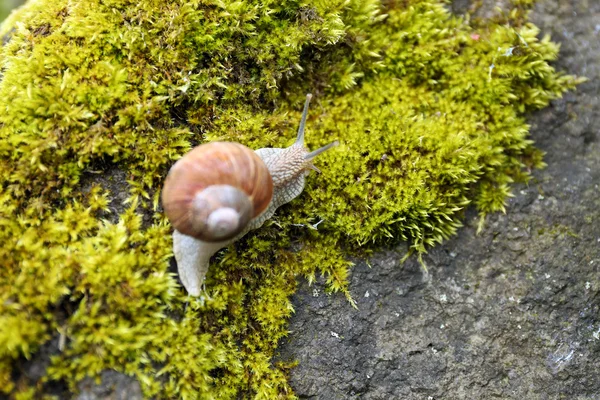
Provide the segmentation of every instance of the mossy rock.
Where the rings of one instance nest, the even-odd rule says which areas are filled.
[[[348,293],[349,255],[365,255],[378,246],[406,239],[418,254],[455,233],[466,205],[474,204],[482,215],[503,210],[511,182],[528,180],[528,170],[543,165],[541,153],[533,147],[523,115],[574,88],[581,79],[556,72],[550,65],[559,48],[526,20],[531,1],[517,1],[504,17],[486,22],[452,16],[441,1],[259,2],[36,0],[12,15],[0,28],[4,44],[0,53],[0,261],[0,390],[14,398],[42,397],[53,383],[61,380],[74,392],[80,382],[110,368],[135,377],[148,398],[294,398],[285,376],[290,366],[271,363],[293,308],[289,300],[299,276],[313,280],[318,271],[326,276],[331,290]],[[171,229],[159,205],[160,186],[171,164],[194,145],[212,140],[232,140],[254,147],[281,147],[292,142],[305,95],[315,94],[307,128],[308,147],[314,148],[338,139],[342,145],[319,158],[320,175],[311,175],[303,196],[281,208],[268,224],[219,254],[208,274],[205,297],[188,298],[172,270]],[[43,377],[34,382],[17,373],[17,362],[32,357],[51,339],[60,344]]]

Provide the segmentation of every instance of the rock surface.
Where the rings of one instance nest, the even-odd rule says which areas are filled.
[[[403,246],[378,253],[367,263],[359,260],[352,273],[351,290],[360,310],[354,310],[342,295],[324,295],[322,284],[303,285],[293,300],[296,312],[291,321],[289,338],[281,346],[280,360],[298,360],[300,365],[291,371],[291,381],[298,397],[308,399],[600,399],[600,2],[594,0],[544,1],[538,4],[532,17],[535,23],[562,45],[557,68],[590,79],[577,90],[531,117],[532,137],[546,155],[547,169],[534,171],[534,180],[528,185],[515,186],[506,214],[489,216],[482,234],[476,235],[477,216],[471,211],[457,237],[431,250],[424,260],[428,268],[426,275],[414,256],[401,265],[407,247]]]
[[[101,381],[98,385],[94,380],[87,378],[78,385],[79,393],[74,400],[139,400],[143,399],[140,384],[136,380],[126,375],[113,371],[106,371],[102,373]]]

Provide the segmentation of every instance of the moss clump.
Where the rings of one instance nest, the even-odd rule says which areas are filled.
[[[367,251],[388,241],[409,240],[418,252],[453,234],[460,224],[461,209],[473,202],[482,214],[502,210],[513,180],[527,180],[529,168],[542,165],[540,152],[533,148],[522,113],[543,106],[577,84],[578,79],[558,73],[547,63],[557,56],[557,46],[546,38],[539,40],[536,27],[526,22],[528,2],[519,2],[507,17],[479,24],[450,15],[439,0],[283,2],[37,0],[13,15],[0,29],[5,43],[0,52],[0,348],[0,390],[16,399],[44,395],[53,381],[64,380],[73,391],[81,380],[110,367],[138,378],[146,395],[161,398],[293,398],[284,374],[288,367],[270,362],[293,309],[289,300],[299,275],[313,279],[317,271],[326,275],[331,290],[345,292],[350,264],[343,254]],[[171,252],[170,228],[158,204],[161,183],[170,165],[195,144],[216,139],[237,141],[255,148],[287,145],[293,138],[305,93],[316,93],[308,125],[308,143],[312,148],[338,138],[343,145],[318,159],[324,174],[312,177],[302,197],[282,208],[266,226],[220,254],[208,275],[207,298],[189,299],[168,269]],[[41,381],[32,383],[16,371],[20,359],[32,357],[52,339],[61,343]]]

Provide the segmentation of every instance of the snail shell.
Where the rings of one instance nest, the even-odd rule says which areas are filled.
[[[220,242],[234,237],[246,228],[247,224],[262,213],[269,205],[273,196],[273,181],[265,163],[254,151],[238,143],[230,142],[212,142],[196,147],[174,164],[167,176],[162,194],[162,201],[165,213],[178,232],[206,242]]]

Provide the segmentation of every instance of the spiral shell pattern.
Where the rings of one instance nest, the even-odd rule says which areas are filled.
[[[166,178],[162,194],[162,202],[166,216],[177,231],[207,242],[218,242],[232,238],[243,230],[249,221],[261,214],[269,205],[273,196],[273,182],[267,166],[255,152],[239,143],[227,142],[212,142],[195,147],[174,164]]]

